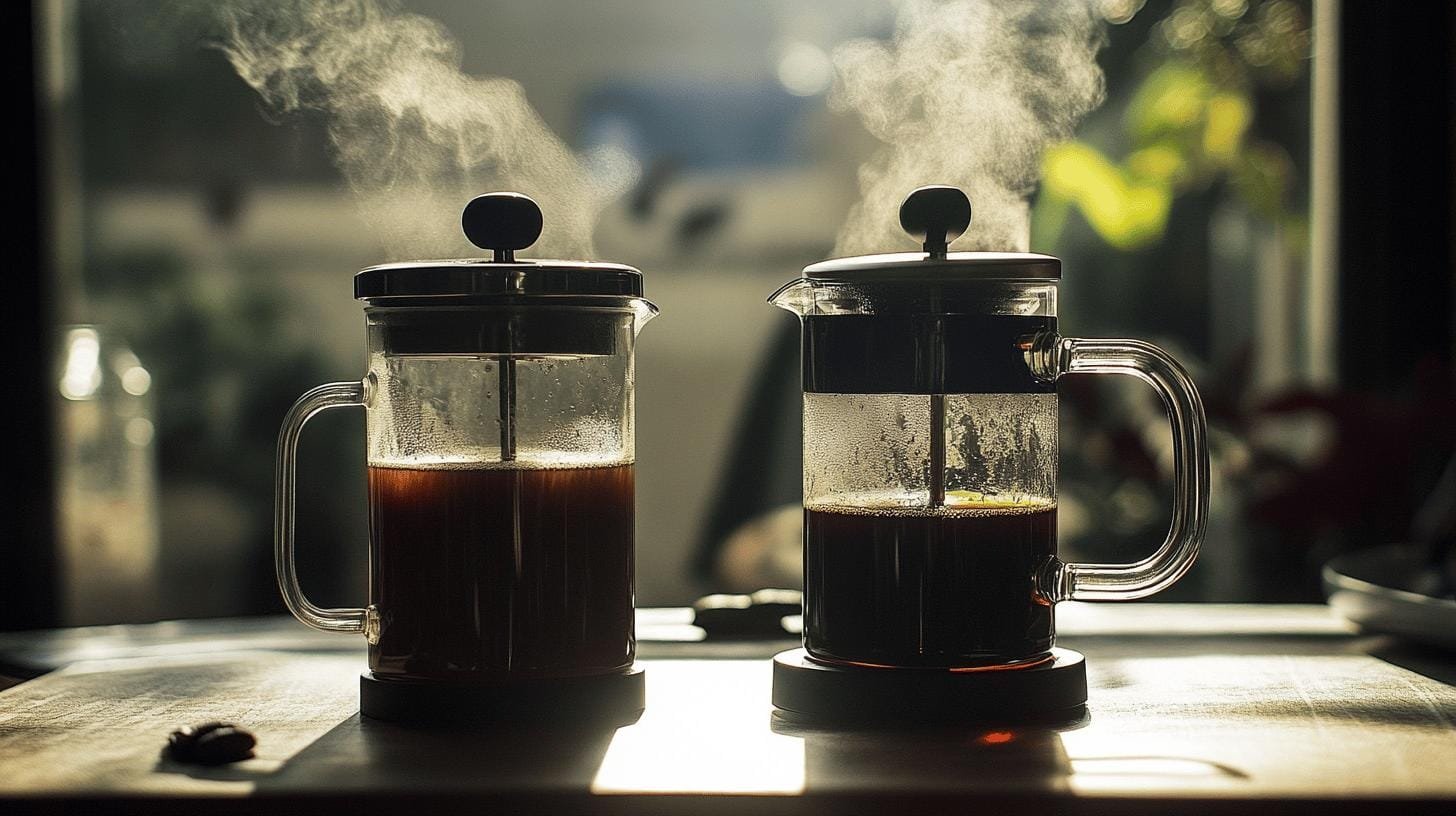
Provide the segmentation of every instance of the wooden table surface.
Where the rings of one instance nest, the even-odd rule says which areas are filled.
[[[128,627],[0,637],[0,663],[69,664],[0,693],[0,814],[29,809],[165,812],[328,812],[537,810],[547,812],[907,812],[1029,806],[1063,812],[1305,812],[1316,807],[1355,813],[1456,813],[1456,658],[1354,633],[1322,607],[1067,605],[1059,607],[1060,643],[1087,655],[1091,696],[1085,719],[1055,727],[979,726],[907,730],[806,727],[781,721],[771,711],[769,654],[792,643],[695,644],[679,613],[649,612],[642,632],[678,642],[644,642],[641,653],[648,679],[648,708],[637,723],[617,729],[428,732],[360,719],[356,709],[362,643],[312,634],[293,623],[275,620]],[[256,758],[224,768],[191,768],[160,759],[159,751],[173,726],[210,719],[230,720],[251,728],[260,738]]]

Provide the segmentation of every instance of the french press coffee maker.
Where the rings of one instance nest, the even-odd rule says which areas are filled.
[[[803,648],[778,655],[774,668],[774,704],[787,713],[813,717],[851,714],[925,720],[1050,714],[1076,710],[1087,700],[1082,656],[1054,646],[1054,604],[1064,600],[1131,600],[1168,588],[1192,566],[1205,530],[1210,472],[1202,403],[1193,382],[1171,356],[1145,341],[1064,338],[1057,333],[1057,292],[1062,262],[1053,256],[1025,253],[950,252],[947,245],[970,225],[971,202],[956,188],[936,186],[914,190],[900,210],[901,225],[923,244],[921,251],[817,262],[769,300],[802,320],[804,551]],[[1159,392],[1171,420],[1176,498],[1171,528],[1161,547],[1149,558],[1127,565],[1066,563],[1056,553],[1058,430],[1056,382],[1076,372],[1122,374],[1140,378]]]
[[[643,673],[634,666],[634,343],[638,332],[659,310],[644,298],[641,272],[615,264],[516,259],[542,232],[542,214],[533,200],[515,193],[494,193],[471,200],[463,215],[464,231],[492,258],[387,264],[362,270],[354,279],[355,296],[366,304],[368,371],[363,380],[322,385],[301,396],[284,420],[278,446],[275,542],[278,583],[288,607],[300,621],[319,630],[366,635],[369,668],[360,681],[362,714],[397,721],[632,716],[644,707]],[[308,601],[298,583],[294,563],[295,475],[298,439],[306,422],[322,410],[355,405],[366,410],[370,554],[370,603],[364,608],[324,609]]]

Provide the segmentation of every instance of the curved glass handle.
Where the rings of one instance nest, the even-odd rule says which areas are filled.
[[[321,385],[307,392],[296,401],[284,418],[278,442],[275,476],[275,566],[278,585],[287,607],[298,620],[313,628],[328,632],[365,633],[373,637],[369,610],[360,608],[329,609],[317,607],[306,598],[297,580],[295,560],[296,474],[298,440],[305,424],[319,412],[332,408],[365,405],[365,388],[363,382],[338,382]]]
[[[1194,384],[1182,366],[1160,348],[1139,340],[1065,338],[1049,333],[1037,337],[1027,352],[1028,363],[1037,377],[1053,381],[1068,373],[1122,374],[1137,377],[1155,388],[1165,405],[1172,430],[1175,492],[1172,522],[1165,541],[1151,557],[1126,565],[1052,562],[1038,582],[1040,592],[1049,600],[1112,601],[1138,599],[1165,590],[1183,576],[1195,561],[1206,530],[1209,499],[1210,462],[1206,439],[1206,418],[1202,400]]]

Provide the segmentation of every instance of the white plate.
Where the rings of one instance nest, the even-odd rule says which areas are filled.
[[[1392,545],[1340,556],[1330,561],[1322,570],[1323,584],[1330,606],[1339,614],[1367,630],[1395,635],[1432,645],[1456,650],[1456,600],[1434,597],[1400,588],[1412,585],[1413,579],[1430,568],[1408,546]]]

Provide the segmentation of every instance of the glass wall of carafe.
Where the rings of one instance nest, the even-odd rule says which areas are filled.
[[[363,633],[368,641],[372,711],[386,718],[405,715],[393,707],[440,699],[413,687],[453,683],[487,686],[527,679],[619,675],[629,693],[640,692],[640,672],[634,673],[634,349],[637,333],[658,311],[643,295],[640,271],[616,264],[514,258],[539,237],[544,221],[536,203],[518,192],[481,195],[466,205],[461,223],[471,242],[493,253],[488,259],[422,261],[371,266],[354,277],[354,294],[366,304],[368,371],[362,380],[323,384],[302,395],[282,422],[276,482],[275,558],[279,585],[290,611],[309,626],[328,631]],[[369,501],[370,604],[361,608],[326,609],[310,603],[296,579],[295,542],[297,442],[307,420],[325,409],[365,407]]]
[[[805,643],[812,657],[833,662],[893,666],[963,666],[1040,660],[1052,646],[1051,604],[1036,595],[1035,576],[1054,561],[1057,465],[1057,399],[1052,382],[1033,375],[1027,357],[1037,338],[1056,332],[1055,281],[933,281],[922,278],[870,283],[804,277],[779,292],[773,302],[799,314],[803,321],[805,574]]]
[[[369,370],[364,383],[370,492],[372,604],[370,666],[374,676],[430,680],[470,680],[598,674],[627,668],[633,662],[634,480],[633,347],[638,330],[656,311],[639,299],[598,297],[588,304],[493,306],[368,308]]]

